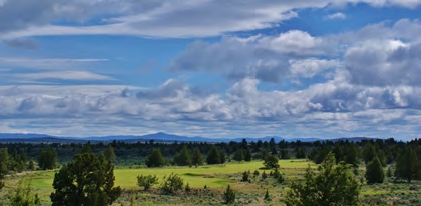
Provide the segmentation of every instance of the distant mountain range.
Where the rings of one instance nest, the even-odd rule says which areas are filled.
[[[148,141],[153,140],[156,142],[210,142],[214,143],[219,142],[227,142],[232,141],[239,142],[244,139],[248,142],[252,141],[256,142],[260,140],[264,142],[265,141],[269,141],[273,138],[277,142],[284,140],[290,142],[299,140],[303,142],[313,142],[318,140],[322,141],[327,139],[315,138],[284,138],[277,136],[268,136],[260,138],[214,138],[194,137],[182,136],[170,134],[159,132],[159,133],[143,135],[142,136],[126,135],[111,136],[89,137],[78,138],[76,137],[60,137],[43,134],[36,134],[30,133],[26,134],[20,133],[0,133],[0,142],[40,142],[38,143],[45,142],[63,143],[70,142],[85,142],[89,141],[94,142],[109,142],[114,140],[127,142],[131,142]],[[371,139],[366,137],[352,137],[348,138],[329,139],[329,140],[334,141],[344,140],[355,141],[360,141],[364,139]]]

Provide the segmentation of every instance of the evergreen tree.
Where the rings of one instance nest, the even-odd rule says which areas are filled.
[[[39,167],[44,170],[49,169],[53,169],[56,167],[57,161],[57,152],[53,150],[52,149],[49,145],[48,147],[45,151],[43,148],[40,152],[38,160],[39,162]]]
[[[192,158],[192,164],[195,165],[203,165],[203,158],[201,153],[199,149],[196,147],[193,153]]]
[[[250,162],[252,158],[252,156],[250,150],[247,148],[243,150],[244,154],[244,161]]]
[[[302,147],[300,147],[296,149],[296,157],[297,159],[301,159],[306,158],[306,153],[304,148]]]
[[[243,182],[247,182],[249,179],[249,173],[246,171],[245,170],[242,174],[242,180]]]
[[[92,148],[91,143],[89,140],[87,143],[83,145],[81,152],[82,153],[92,153]]]
[[[179,154],[178,152],[174,158],[174,161],[176,165],[180,166],[184,166],[191,165],[191,156],[189,151],[186,146],[185,144],[180,151]]]
[[[304,182],[293,182],[290,187],[291,188],[287,193],[285,200],[284,200],[287,206],[294,206],[299,205],[304,206],[308,205],[317,206],[342,205],[357,205],[359,201],[360,187],[359,181],[355,177],[350,166],[342,162],[338,166],[335,165],[336,161],[333,153],[329,153],[326,158],[318,168],[318,173],[309,167],[306,170]]]
[[[5,148],[0,150],[0,188],[1,190],[4,186],[4,183],[5,182],[1,181],[4,177],[9,171],[8,166],[9,162],[8,164],[9,159],[8,150],[9,149]]]
[[[31,159],[28,163],[28,170],[32,171],[35,170],[35,162]]]
[[[383,183],[384,179],[384,173],[382,165],[378,157],[375,157],[370,163],[366,165],[366,170],[365,177],[366,179],[368,184],[381,183]]]
[[[112,144],[109,144],[104,152],[104,155],[106,159],[107,160],[111,161],[111,162],[115,160],[116,158],[116,154],[115,156],[114,148],[110,145]]]
[[[222,148],[219,152],[219,156],[220,164],[222,164],[226,162],[226,155],[224,150]]]
[[[37,193],[34,196],[32,189],[30,185],[30,181],[19,181],[17,188],[16,188],[14,193],[11,194],[9,201],[9,205],[12,206],[37,206],[41,205],[40,200]]]
[[[386,158],[384,153],[379,147],[377,143],[374,143],[368,142],[363,149],[363,158],[366,164],[367,164],[373,160],[376,156],[378,157],[383,166],[386,166]]]
[[[393,173],[392,172],[391,166],[389,166],[387,171],[386,174],[387,177],[392,177]]]
[[[269,155],[265,158],[263,165],[264,164],[266,168],[278,168],[279,166],[279,159],[274,155],[271,154]]]
[[[265,194],[264,199],[265,200],[270,200],[270,196],[268,190],[268,188]]]
[[[206,159],[207,164],[219,164],[220,162],[220,157],[219,157],[220,155],[218,151],[214,145],[213,145],[209,151],[208,151]]]
[[[107,160],[103,154],[98,157],[92,153],[83,153],[75,155],[73,161],[63,166],[55,175],[53,183],[53,186],[55,190],[50,196],[53,206],[68,205],[80,206],[85,205],[99,206],[104,205],[110,205],[121,195],[121,191],[120,187],[114,187],[114,166],[111,162]]]
[[[239,161],[243,161],[244,159],[243,149],[239,149],[234,153],[233,158],[234,160]]]
[[[185,192],[190,192],[191,190],[191,188],[188,182],[187,183],[185,187]]]
[[[223,198],[225,202],[225,204],[230,204],[235,202],[235,193],[233,189],[231,189],[230,185],[227,185],[227,187],[223,194]]]
[[[262,179],[266,179],[268,177],[265,171],[263,171],[262,175]]]
[[[281,149],[281,159],[290,159],[289,153],[288,150],[284,149]]]
[[[352,142],[345,150],[346,150],[346,155],[345,153],[344,159],[345,163],[350,164],[351,164],[355,167],[358,167],[359,163],[359,150],[355,143]]]
[[[145,164],[146,162],[147,167],[159,167],[164,166],[166,161],[161,152],[159,148],[155,149],[154,149],[147,158]]]
[[[398,158],[396,162],[395,177],[397,178],[401,178],[406,179],[409,184],[412,180],[417,178],[419,173],[420,167],[418,159],[415,152],[414,152],[410,146],[405,146],[401,154]]]

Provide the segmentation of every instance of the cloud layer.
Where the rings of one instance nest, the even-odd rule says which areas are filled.
[[[297,17],[296,8],[316,8],[335,7],[350,4],[365,3],[377,7],[397,6],[407,8],[415,8],[421,5],[421,1],[417,0],[404,1],[396,0],[339,0],[331,1],[327,0],[307,1],[272,1],[268,0],[258,1],[234,1],[226,2],[214,0],[184,1],[145,1],[123,0],[119,1],[109,0],[102,0],[89,2],[76,0],[68,1],[60,1],[42,0],[35,2],[28,2],[24,0],[6,0],[0,6],[0,30],[2,38],[17,38],[31,36],[62,35],[129,35],[153,37],[166,37],[177,38],[196,37],[217,36],[228,32],[247,31],[274,27],[284,20]],[[70,26],[59,22],[73,22],[76,26]],[[336,18],[345,16],[337,13],[330,17]],[[103,17],[100,21],[96,20],[99,16]]]
[[[0,49],[0,132],[18,132],[27,131],[63,135],[70,134],[80,136],[124,134],[140,134],[161,131],[178,134],[218,137],[234,137],[276,135],[291,137],[394,136],[398,138],[414,138],[421,132],[421,80],[421,22],[415,19],[386,20],[360,28],[319,34],[298,28],[284,29],[282,23],[295,18],[303,18],[301,11],[307,8],[323,11],[319,19],[327,24],[347,21],[355,16],[348,16],[344,8],[364,3],[376,8],[395,7],[413,10],[421,6],[421,1],[376,0],[330,1],[326,0],[304,1],[222,1],[210,0],[188,1],[136,1],[132,0],[62,1],[41,0],[36,2],[21,0],[0,0],[0,38],[6,47]],[[39,51],[43,47],[36,40],[56,35],[66,38],[70,35],[124,35],[154,38],[188,38],[185,49],[173,53],[162,50],[161,68],[152,68],[147,72],[135,75],[129,72],[138,66],[127,64],[126,59],[133,56],[131,48],[121,51],[112,47],[105,49],[117,59],[97,57],[96,53],[106,48],[82,42],[99,49],[76,55],[50,55],[55,51]],[[129,44],[146,50],[134,58],[146,58],[152,44]],[[273,28],[282,28],[282,32],[265,31]],[[110,72],[103,65],[116,68]]]

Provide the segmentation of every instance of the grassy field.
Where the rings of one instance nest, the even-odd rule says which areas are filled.
[[[127,169],[114,169],[115,179],[115,185],[120,186],[127,191],[140,190],[138,186],[136,177],[141,174],[146,175],[156,175],[161,180],[164,175],[168,175],[172,173],[179,174],[183,179],[185,184],[188,183],[194,189],[204,188],[205,185],[213,191],[222,191],[230,183],[235,189],[249,192],[261,190],[260,186],[253,184],[242,184],[238,182],[242,172],[247,171],[254,172],[252,171],[257,170],[261,173],[266,170],[269,175],[270,171],[265,169],[262,161],[253,161],[251,162],[233,162],[220,165],[215,165],[209,166],[207,165],[195,167],[175,167],[153,168]],[[0,197],[6,195],[7,191],[12,191],[16,186],[19,180],[26,179],[31,180],[31,185],[36,193],[40,195],[43,202],[47,203],[49,199],[48,195],[53,191],[52,184],[55,171],[36,171],[17,175],[13,175],[5,180],[6,188],[0,193]],[[309,164],[314,165],[310,162],[299,160],[282,160],[278,163],[281,165],[281,171],[292,178],[298,174],[302,173]],[[143,197],[149,197],[149,194],[143,194]],[[153,187],[158,187],[158,184]]]
[[[250,170],[252,172],[255,170],[264,171],[263,165],[263,161],[253,161],[251,162],[235,162],[222,165],[191,167],[176,167],[154,168],[128,169],[117,169],[114,171],[115,177],[115,185],[120,186],[123,188],[130,189],[137,188],[136,181],[137,181],[136,177],[141,174],[146,175],[155,175],[162,180],[163,175],[168,175],[172,173],[179,174],[187,184],[187,181],[192,188],[203,188],[205,184],[209,187],[218,188],[226,187],[227,184],[235,180],[229,178],[230,174],[238,173]],[[44,189],[51,189],[55,171],[41,171],[34,174],[25,176],[25,178],[32,178],[32,184],[35,188]],[[294,176],[297,172],[305,169],[309,164],[314,165],[313,163],[299,160],[291,161],[293,160],[281,160],[280,163],[282,172],[283,172],[288,176]]]
[[[251,176],[251,182],[241,182],[241,173],[245,171],[251,171],[258,170],[260,174],[264,171],[269,174],[271,170],[265,170],[262,161],[242,162],[233,162],[222,165],[218,165],[193,167],[175,167],[153,168],[129,169],[115,169],[115,185],[120,186],[124,189],[124,193],[117,201],[114,205],[129,205],[130,198],[135,198],[138,205],[221,205],[221,193],[228,183],[237,191],[237,203],[240,205],[282,205],[281,201],[290,182],[301,178],[308,166],[315,167],[313,163],[301,160],[281,160],[279,163],[281,167],[280,171],[285,175],[286,181],[283,185],[276,183],[276,179],[270,178],[264,180],[259,176]],[[416,181],[412,184],[400,183],[394,183],[392,178],[387,178],[385,184],[371,185],[363,184],[361,197],[367,205],[406,205],[414,203],[421,198],[421,189]],[[157,189],[150,192],[143,192],[136,184],[138,175],[156,175],[161,180],[163,176],[173,173],[179,174],[183,179],[185,184],[188,183],[195,190],[200,192],[188,195],[183,193],[175,196],[161,195]],[[0,193],[0,205],[7,205],[7,193],[12,192],[20,179],[30,179],[34,192],[39,194],[43,203],[49,206],[49,194],[53,191],[52,186],[55,171],[36,171],[10,176],[5,180],[6,186]],[[262,199],[266,190],[270,191],[273,200],[269,202]],[[360,167],[360,175],[357,177],[363,181],[363,175],[364,167]],[[202,190],[205,184],[211,190]],[[153,187],[157,188],[158,184]]]

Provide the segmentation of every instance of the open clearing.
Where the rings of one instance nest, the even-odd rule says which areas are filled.
[[[183,178],[185,183],[189,183],[192,188],[203,188],[205,185],[214,188],[221,188],[226,187],[227,184],[235,181],[229,178],[230,174],[233,174],[248,171],[252,172],[255,170],[264,171],[262,161],[253,161],[251,162],[233,162],[221,165],[208,165],[196,167],[175,167],[153,168],[129,169],[115,169],[114,173],[116,178],[115,181],[115,185],[120,186],[126,189],[131,189],[138,188],[136,176],[141,175],[155,175],[161,180],[164,176],[172,173],[179,174]],[[41,171],[28,176],[27,174],[26,178],[32,178],[32,187],[40,189],[51,189],[55,171],[49,171],[45,172]],[[314,165],[313,163],[307,161],[295,160],[280,160],[278,164],[282,165],[280,170],[288,176],[292,175],[293,176],[298,172],[302,173],[309,164]]]

